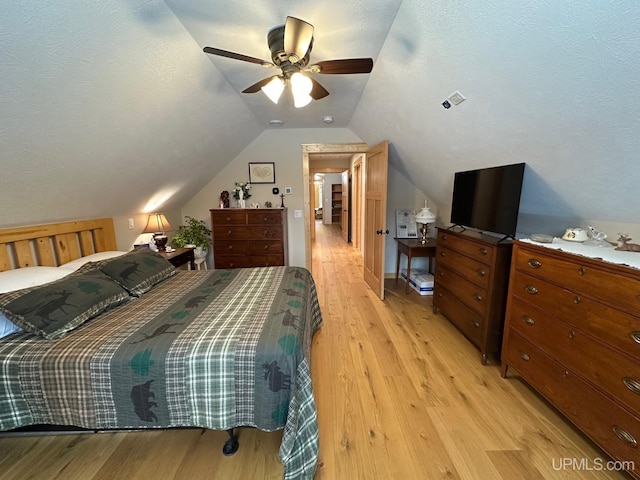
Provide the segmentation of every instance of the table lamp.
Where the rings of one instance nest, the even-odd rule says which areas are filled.
[[[164,214],[158,213],[154,213],[149,215],[147,224],[142,233],[153,233],[153,240],[159,251],[165,251],[168,238],[165,234],[165,232],[172,229]]]
[[[416,214],[415,219],[416,223],[422,224],[421,231],[422,236],[421,243],[423,245],[427,243],[427,237],[429,230],[429,223],[435,223],[436,218],[427,206],[427,202],[425,199],[425,206]]]

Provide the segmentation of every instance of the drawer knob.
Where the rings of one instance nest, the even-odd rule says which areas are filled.
[[[640,331],[634,331],[630,333],[630,337],[637,343],[640,344]]]
[[[231,218],[230,217],[226,217],[226,221],[229,222],[231,221]]]
[[[575,331],[571,330],[570,329],[568,336],[570,340],[574,339],[576,335]]]
[[[442,240],[447,240],[448,237],[446,237],[448,236],[444,234],[441,236]]]
[[[628,389],[634,393],[640,395],[640,382],[636,379],[629,377],[624,377],[623,382]]]
[[[486,273],[483,269],[478,269],[477,272],[478,276],[483,277],[487,274]]]
[[[473,296],[473,298],[477,301],[482,301],[483,299],[483,298],[480,294],[476,293]]]
[[[228,235],[231,235],[232,233],[232,231],[230,230],[228,230]]]
[[[478,250],[480,254],[484,256],[487,255],[488,251],[483,247],[482,248],[478,248],[480,249]]]
[[[585,268],[584,267],[580,267],[578,270],[578,274],[581,276],[583,276],[586,272]]]
[[[440,277],[444,277],[444,273],[441,271],[439,271],[439,275]]]
[[[525,291],[527,291],[527,293],[534,295],[538,293],[538,289],[532,285],[528,284],[525,287]]]
[[[624,429],[616,425],[612,426],[613,431],[619,439],[631,446],[637,447],[638,443],[636,439],[628,432]]]
[[[440,251],[440,256],[443,257],[445,257],[446,256],[446,252],[442,251],[441,253]]]
[[[530,356],[526,353],[522,351],[519,351],[519,354],[522,359],[526,361],[528,361],[530,360]]]
[[[233,245],[229,245],[228,248],[228,250],[232,250],[233,249]]]
[[[581,300],[581,297],[578,295],[576,295],[573,300],[574,305],[575,304],[579,304]]]
[[[263,250],[267,250],[268,249],[268,245],[264,245],[263,248]]]
[[[264,230],[263,235],[266,236],[267,236],[268,232],[268,230]]]
[[[523,314],[522,319],[527,325],[534,325],[535,322],[531,317],[524,315]]]
[[[534,258],[530,258],[527,263],[528,263],[529,266],[533,268],[540,268],[542,265],[542,263],[538,260]]]
[[[567,378],[569,376],[570,372],[568,370],[564,370],[562,374],[563,378]]]
[[[474,327],[479,328],[480,326],[481,325],[477,322],[473,322]]]

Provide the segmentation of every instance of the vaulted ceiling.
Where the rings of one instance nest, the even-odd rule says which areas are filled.
[[[54,219],[122,215],[153,208],[150,201],[181,207],[276,119],[284,121],[283,129],[346,127],[368,144],[389,139],[391,164],[438,204],[449,205],[454,171],[518,162],[528,163],[521,210],[527,213],[640,223],[637,207],[640,93],[640,5],[634,0],[600,2],[540,0],[536,2],[420,0],[282,0],[275,2],[200,0],[92,0],[84,2],[61,0],[54,2],[4,2],[0,7],[0,177],[1,225],[32,223]],[[301,109],[294,109],[286,97],[276,106],[261,93],[243,94],[241,90],[274,73],[257,65],[202,53],[206,45],[269,60],[266,36],[270,28],[282,24],[289,14],[315,25],[312,61],[357,57],[373,57],[375,66],[369,75],[314,75],[331,94]],[[468,99],[445,110],[441,104],[455,90]],[[330,125],[321,121],[328,114],[336,120]]]

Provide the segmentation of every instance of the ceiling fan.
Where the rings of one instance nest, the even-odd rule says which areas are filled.
[[[308,104],[312,99],[318,100],[330,94],[319,82],[304,73],[331,74],[351,74],[370,73],[373,67],[373,60],[369,58],[361,58],[343,59],[322,61],[309,65],[310,55],[313,44],[313,25],[294,17],[288,16],[284,25],[276,27],[270,30],[267,35],[268,45],[271,52],[271,62],[248,56],[212,47],[204,47],[204,52],[215,55],[257,64],[265,67],[281,69],[281,74],[266,78],[245,89],[242,93],[255,93],[262,90],[276,105],[285,87],[289,83],[293,95],[295,107],[299,108]]]

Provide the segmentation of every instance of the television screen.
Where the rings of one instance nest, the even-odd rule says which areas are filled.
[[[451,223],[476,229],[482,231],[492,232],[514,237],[516,230],[525,163],[507,165],[455,173],[451,217]]]

